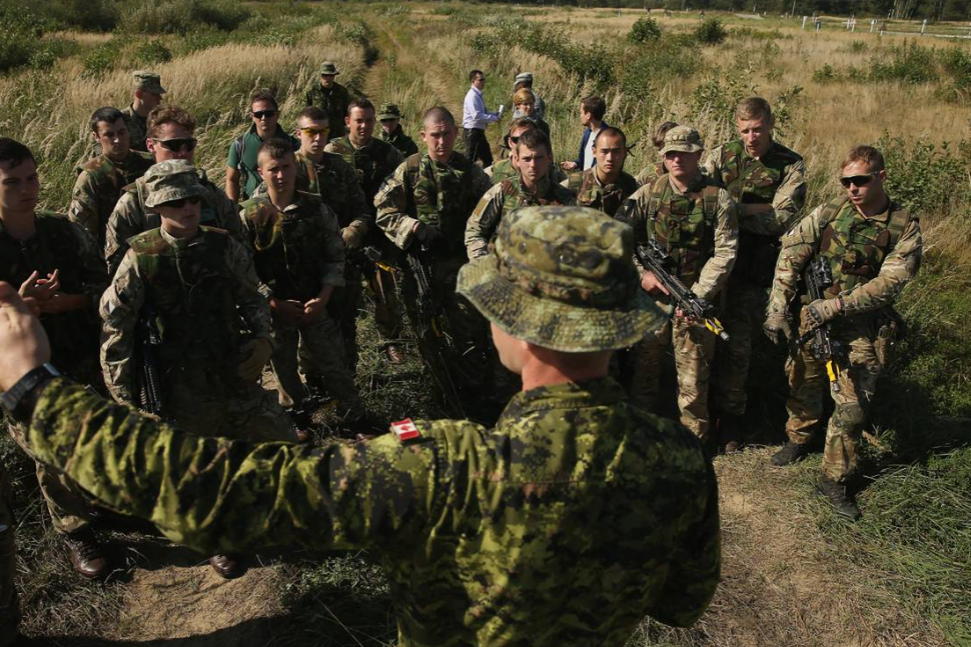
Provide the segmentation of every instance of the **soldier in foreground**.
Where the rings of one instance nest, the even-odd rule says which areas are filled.
[[[336,82],[336,77],[340,73],[335,63],[328,61],[321,64],[319,82],[315,82],[306,95],[306,105],[318,107],[326,113],[330,124],[330,129],[327,141],[344,136],[346,132],[344,118],[347,114],[348,108],[352,100],[351,94],[346,87]]]
[[[148,126],[147,121],[148,115],[161,104],[162,96],[167,91],[161,86],[159,74],[147,71],[136,71],[133,75],[133,84],[134,96],[131,105],[121,111],[127,122],[131,148],[136,151],[149,152],[147,145]]]
[[[545,134],[536,127],[523,133],[514,146],[519,172],[518,178],[504,180],[484,194],[467,222],[465,233],[466,252],[470,260],[487,255],[489,246],[503,215],[525,206],[576,205],[576,198],[570,190],[551,181],[549,171],[554,162],[551,145]]]
[[[113,276],[128,249],[128,240],[141,232],[159,227],[161,223],[159,212],[147,205],[147,187],[143,176],[131,184],[125,187],[109,219],[106,230],[105,257],[108,266],[109,276]],[[189,113],[179,107],[170,105],[156,110],[149,116],[148,147],[157,163],[173,160],[183,160],[193,164],[197,141],[194,137],[196,123]],[[204,170],[197,168],[196,173],[205,191],[201,208],[201,224],[225,230],[241,240],[238,212],[235,206],[219,188],[208,179]]]
[[[579,185],[577,189],[577,205],[599,210],[612,218],[627,199],[637,191],[640,186],[634,178],[624,172],[624,166],[627,155],[627,142],[625,133],[618,128],[607,126],[597,134],[594,146],[595,166],[582,173]],[[564,182],[562,186],[569,186],[569,180]],[[570,178],[578,176],[574,173]]]
[[[851,491],[858,466],[858,448],[878,377],[887,364],[887,354],[896,339],[899,318],[892,308],[896,297],[918,271],[922,255],[922,241],[918,219],[888,196],[884,187],[887,175],[882,154],[871,146],[859,146],[850,151],[842,165],[840,181],[847,191],[845,197],[816,208],[782,238],[782,249],[777,264],[764,327],[769,339],[780,344],[794,340],[788,317],[789,309],[799,294],[799,278],[815,263],[821,263],[832,282],[823,286],[823,295],[801,308],[799,319],[800,340],[787,365],[790,388],[786,429],[790,441],[770,459],[775,466],[785,466],[806,455],[814,433],[823,423],[823,391],[829,388],[836,407],[828,422],[819,488],[840,515],[856,520],[860,515]],[[806,333],[822,329],[834,346],[825,356]]]
[[[0,284],[0,345],[18,352],[0,355],[0,387],[14,394],[7,405],[29,428],[29,444],[37,458],[61,467],[108,507],[153,521],[169,538],[203,550],[253,550],[267,546],[305,546],[312,549],[367,548],[382,553],[396,609],[400,644],[416,647],[514,645],[549,647],[625,644],[646,614],[669,625],[690,626],[706,608],[719,581],[720,545],[715,476],[697,441],[679,426],[631,407],[622,389],[606,375],[611,351],[633,343],[659,325],[663,317],[640,289],[631,259],[632,237],[629,228],[594,211],[571,208],[527,208],[502,221],[496,252],[463,268],[458,287],[492,323],[493,340],[505,365],[522,376],[524,390],[513,398],[493,430],[458,420],[404,421],[391,425],[394,432],[369,442],[316,448],[198,438],[104,401],[63,378],[50,378],[42,365],[49,357],[42,332],[10,286]],[[560,261],[573,253],[590,260],[582,265]],[[102,476],[87,468],[94,464],[111,466]]]
[[[138,179],[155,161],[150,154],[133,150],[130,146],[130,135],[125,117],[114,107],[103,107],[94,112],[91,118],[92,137],[100,146],[101,154],[83,164],[78,170],[79,174],[74,186],[68,217],[88,232],[97,243],[99,256],[104,253],[106,229],[109,218],[124,188]]]
[[[98,344],[97,303],[108,282],[104,265],[89,234],[62,215],[37,209],[40,184],[33,155],[27,147],[9,138],[0,138],[0,279],[19,287],[22,295],[34,299],[40,321],[47,334],[55,360],[64,372],[78,382],[103,390],[98,364]],[[88,578],[101,578],[110,571],[108,560],[90,528],[91,512],[80,492],[60,472],[38,463],[37,476],[41,492],[47,504],[55,531],[65,539],[75,571]],[[14,439],[23,444],[25,428],[15,424],[10,427]],[[11,349],[0,344],[0,356]]]
[[[394,146],[374,137],[375,107],[367,98],[351,101],[345,121],[348,135],[331,141],[324,150],[340,155],[355,171],[366,201],[372,224],[376,211],[374,199],[383,182],[404,162],[404,156]],[[387,357],[393,363],[403,362],[404,354],[398,343],[402,333],[402,309],[396,293],[394,274],[382,269],[359,253],[352,261],[353,268],[348,268],[348,281],[357,281],[356,290],[347,290],[348,300],[339,304],[342,310],[352,312],[354,316],[346,317],[350,330],[345,330],[345,336],[356,335],[356,315],[362,304],[360,284],[362,272],[367,281],[375,304],[375,323]],[[364,241],[347,248],[353,253],[366,243],[381,251],[383,257],[389,256],[394,248],[379,229],[371,227]],[[355,370],[357,355],[356,350],[353,356]]]
[[[421,134],[428,152],[409,157],[384,184],[376,196],[377,224],[397,247],[406,251],[430,278],[428,295],[447,323],[447,339],[422,314],[419,301],[420,281],[412,267],[404,268],[402,290],[404,301],[419,342],[419,349],[446,401],[450,392],[473,407],[478,403],[483,382],[482,367],[486,365],[485,334],[481,321],[468,302],[454,291],[458,270],[467,260],[464,238],[468,219],[479,200],[492,185],[482,168],[453,150],[458,132],[454,118],[444,107],[435,107],[425,112]],[[453,355],[445,362],[440,361],[443,341],[450,341]]]
[[[393,145],[397,149],[406,157],[419,152],[418,147],[412,138],[405,134],[400,123],[402,115],[397,105],[392,103],[385,103],[380,106],[377,117],[381,125],[381,131],[377,134],[381,140]]]
[[[738,234],[735,206],[729,194],[701,172],[699,163],[703,147],[698,131],[686,126],[680,126],[667,132],[662,151],[669,173],[640,188],[623,206],[619,218],[633,226],[637,240],[654,239],[672,259],[671,272],[699,297],[711,303],[727,283],[736,255]],[[709,442],[708,388],[711,363],[714,355],[716,336],[698,321],[677,310],[672,320],[658,335],[645,338],[635,349],[631,399],[648,410],[656,410],[659,391],[661,364],[668,347],[673,345],[678,387],[678,403],[682,423],[705,443]],[[667,293],[650,271],[643,271],[642,288],[660,298]]]
[[[705,168],[706,174],[716,179],[729,191],[736,203],[739,228],[739,243],[737,259],[729,280],[722,320],[730,339],[719,351],[712,375],[714,415],[718,420],[719,442],[730,452],[738,449],[743,439],[742,420],[747,404],[747,386],[753,339],[762,328],[767,297],[779,251],[779,240],[796,222],[804,205],[806,195],[805,166],[801,156],[775,141],[772,136],[774,121],[769,103],[758,96],[742,100],[736,110],[736,125],[741,139],[723,145],[712,151]]]

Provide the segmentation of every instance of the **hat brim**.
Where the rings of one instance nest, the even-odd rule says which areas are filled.
[[[588,352],[623,349],[637,343],[649,333],[660,329],[668,317],[645,291],[638,289],[628,301],[616,307],[607,309],[576,306],[530,294],[513,284],[499,273],[498,260],[494,254],[471,261],[460,269],[457,281],[457,291],[470,301],[486,318],[502,330],[514,337],[542,347],[564,352]]]
[[[399,115],[395,115],[387,113],[383,113],[378,115],[378,121],[383,121],[390,120],[399,119],[402,117]]]
[[[145,202],[145,207],[154,208],[161,204],[186,198],[206,196],[206,190],[204,186],[200,184],[193,185],[195,186],[166,188],[163,190],[150,193]],[[156,193],[162,194],[159,200],[154,199]]]
[[[335,76],[340,75],[340,71],[332,71],[334,72],[329,71],[325,71],[321,70],[319,73],[321,76],[326,75]]]
[[[669,152],[676,152],[689,153],[700,152],[704,150],[703,146],[695,144],[675,144],[677,145],[666,146],[661,149],[660,154],[662,156]]]

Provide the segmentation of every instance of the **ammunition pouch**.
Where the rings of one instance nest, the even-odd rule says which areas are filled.
[[[896,360],[896,349],[899,341],[905,337],[906,329],[906,323],[893,308],[889,308],[876,319],[876,329],[873,344],[875,355],[882,368],[886,369]]]

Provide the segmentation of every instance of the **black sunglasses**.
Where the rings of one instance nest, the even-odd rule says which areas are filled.
[[[174,152],[193,152],[197,144],[197,140],[194,138],[170,138],[172,139],[163,140],[155,139],[154,141],[169,151]]]
[[[519,138],[520,140],[520,136],[509,136],[508,139],[511,143],[516,144],[518,144]]]
[[[174,208],[182,208],[185,204],[187,202],[192,205],[198,205],[201,201],[201,196],[193,196],[191,197],[178,199],[176,200],[165,202],[163,206]]]
[[[253,117],[257,119],[270,118],[274,117],[278,111],[276,110],[263,110],[261,111],[253,111],[252,113]]]
[[[839,178],[841,185],[845,188],[849,188],[851,184],[861,187],[866,185],[872,181],[876,174],[874,173],[867,174],[850,176],[844,176]]]

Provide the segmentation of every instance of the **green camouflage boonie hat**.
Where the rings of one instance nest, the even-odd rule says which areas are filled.
[[[677,126],[668,131],[665,135],[664,140],[664,145],[660,152],[661,155],[674,151],[690,153],[705,150],[700,135],[698,131],[688,126]]]
[[[667,317],[640,286],[639,275],[632,262],[633,232],[628,226],[595,210],[581,207],[526,207],[504,216],[499,225],[494,251],[489,256],[475,259],[460,269],[456,287],[486,318],[509,335],[542,347],[565,352],[587,352],[625,348],[639,341],[649,332],[659,329]]]
[[[198,177],[196,170],[192,164],[185,160],[168,160],[154,165],[144,175],[146,188],[148,195],[145,201],[145,205],[151,208],[164,203],[197,196],[201,197],[205,195],[205,190]]]
[[[340,74],[337,68],[336,64],[330,61],[326,61],[322,63],[319,72],[320,75],[336,75]]]
[[[160,74],[148,71],[137,71],[133,73],[133,89],[161,94],[165,94],[166,90],[161,86],[160,79]]]
[[[379,113],[377,117],[379,121],[396,119],[400,119],[402,115],[397,104],[391,103],[385,103],[380,105]]]

